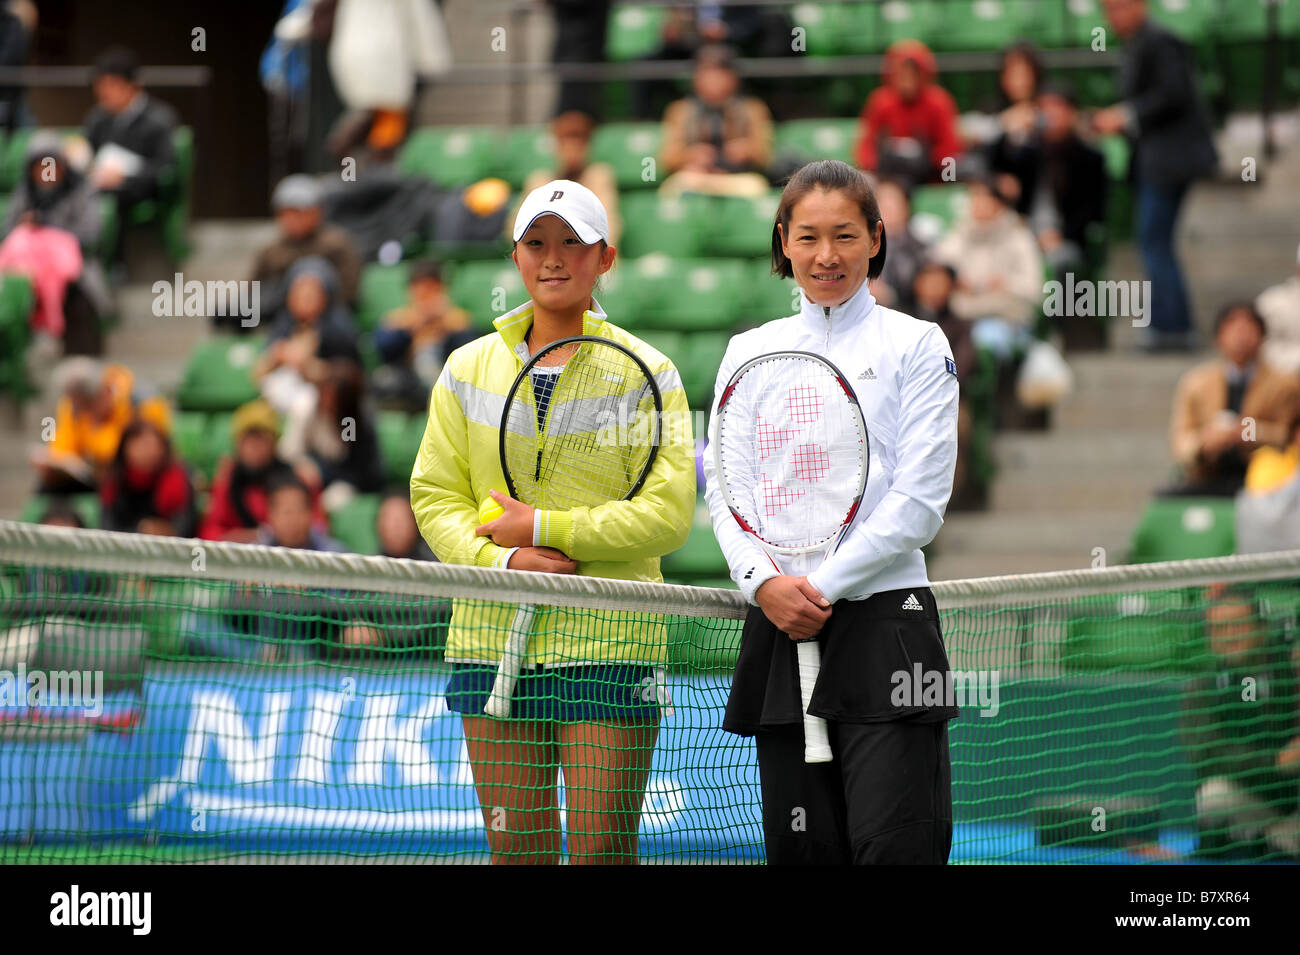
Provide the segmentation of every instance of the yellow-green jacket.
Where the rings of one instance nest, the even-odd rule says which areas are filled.
[[[426,430],[411,477],[411,503],[421,533],[442,562],[504,568],[510,550],[476,534],[479,505],[492,489],[507,492],[499,457],[498,433],[505,397],[529,354],[524,340],[534,320],[530,302],[496,319],[496,331],[453,351],[432,391]],[[681,547],[689,533],[696,501],[696,471],[688,402],[676,369],[667,357],[611,323],[595,300],[583,318],[583,334],[603,337],[627,346],[645,361],[661,390],[664,418],[660,450],[641,490],[632,500],[541,513],[537,544],[556,548],[578,562],[579,575],[660,582],[659,557]],[[526,663],[548,665],[589,662],[663,663],[665,634],[659,617],[539,607],[533,626]],[[446,651],[448,660],[496,663],[501,658],[515,606],[485,601],[455,601]]]

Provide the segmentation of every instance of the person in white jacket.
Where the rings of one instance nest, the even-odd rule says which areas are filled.
[[[869,476],[861,506],[837,550],[806,577],[781,573],[754,539],[740,529],[723,500],[711,454],[704,455],[708,507],[732,577],[751,604],[723,726],[726,731],[756,737],[768,863],[777,864],[945,863],[952,843],[951,781],[946,722],[958,714],[953,700],[920,693],[918,683],[936,680],[950,687],[949,666],[921,548],[936,536],[951,493],[957,448],[958,382],[949,344],[939,326],[878,305],[868,284],[883,268],[887,242],[876,201],[865,175],[841,161],[822,160],[800,168],[784,189],[772,235],[773,272],[796,280],[802,291],[800,312],[737,335],[730,342],[717,377],[718,395],[741,364],[762,354],[793,349],[826,356],[846,375],[857,393],[869,433]],[[805,764],[795,640],[816,636],[823,662],[808,711],[827,720],[834,757],[831,763]]]

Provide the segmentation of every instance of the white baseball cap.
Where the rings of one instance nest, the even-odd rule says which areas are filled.
[[[529,193],[519,208],[513,228],[513,238],[517,243],[536,218],[542,215],[554,214],[570,226],[581,242],[589,246],[600,240],[609,242],[610,232],[606,210],[595,194],[585,186],[571,180],[553,180]]]

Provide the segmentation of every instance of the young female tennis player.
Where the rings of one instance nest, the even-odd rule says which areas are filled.
[[[716,380],[719,393],[743,362],[765,353],[794,350],[817,353],[839,368],[858,394],[869,437],[869,477],[860,507],[837,550],[806,577],[783,574],[727,511],[711,455],[705,456],[708,505],[733,578],[753,606],[747,619],[723,728],[757,738],[767,856],[769,863],[945,863],[951,843],[951,793],[946,721],[958,713],[951,701],[921,694],[926,680],[947,679],[949,667],[922,551],[939,529],[951,490],[956,453],[958,384],[949,345],[938,326],[877,305],[868,286],[884,266],[887,239],[867,176],[842,162],[826,160],[805,165],[785,185],[772,236],[773,272],[796,280],[802,291],[801,311],[732,338]],[[827,720],[833,761],[806,764],[795,640],[815,636],[820,644],[821,667],[808,711]]]
[[[659,557],[682,546],[688,533],[696,494],[693,439],[689,435],[689,408],[677,371],[667,358],[610,322],[592,294],[598,279],[615,261],[606,212],[592,192],[573,181],[555,180],[529,193],[515,219],[513,259],[532,300],[495,320],[496,331],[452,352],[432,392],[427,428],[412,476],[411,503],[423,535],[442,562],[659,582]],[[558,862],[561,842],[556,773],[563,767],[570,862],[633,863],[637,857],[637,833],[660,714],[654,669],[665,661],[664,627],[620,615],[538,608],[508,720],[482,715],[503,654],[515,606],[459,600],[453,608],[446,657],[454,665],[446,696],[451,709],[460,712],[494,863],[552,864]],[[503,401],[527,359],[556,340],[580,334],[603,337],[627,346],[643,359],[661,389],[665,420],[673,420],[642,488],[632,499],[562,511],[540,511],[506,496],[498,440]],[[504,515],[482,525],[478,508],[490,496],[504,506]]]

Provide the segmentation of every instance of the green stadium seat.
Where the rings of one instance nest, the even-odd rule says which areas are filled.
[[[620,257],[610,271],[599,277],[594,297],[607,314],[611,322],[623,328],[634,330],[641,327],[644,307],[644,295],[637,271],[630,262]]]
[[[619,189],[639,189],[656,187],[667,176],[666,171],[656,168],[662,139],[661,125],[656,122],[616,122],[596,127],[591,146],[591,160],[609,164],[613,169]],[[655,176],[645,179],[648,158],[655,160]],[[625,213],[623,220],[628,221]]]
[[[766,260],[752,264],[748,277],[751,293],[738,324],[742,327],[755,327],[768,321],[792,315],[800,311],[801,305],[799,288],[792,279],[783,279],[771,274],[771,262]]]
[[[1219,39],[1237,41],[1259,41],[1266,38],[1269,0],[1228,0],[1215,10],[1201,11],[1201,7],[1209,5],[1204,3],[1192,3],[1207,29],[1212,26]],[[1285,8],[1296,1],[1292,0],[1279,9],[1279,27],[1286,21],[1295,19],[1294,12],[1285,12]],[[1156,0],[1156,7],[1162,6],[1161,0]],[[1164,0],[1163,5],[1169,5],[1171,0]]]
[[[444,126],[420,128],[414,131],[400,150],[396,163],[402,172],[426,177],[444,187],[464,186],[494,174],[502,148],[501,137],[496,127],[480,126]]]
[[[173,415],[172,426],[172,440],[175,453],[193,469],[211,479],[216,461],[210,457],[211,445],[209,438],[209,429],[212,421],[207,413],[194,411],[178,411]]]
[[[259,391],[251,376],[251,372],[264,346],[262,338],[218,336],[203,342],[189,356],[177,396],[178,408],[189,411],[230,411],[258,397]]]
[[[1208,663],[1204,624],[1204,599],[1199,589],[1155,591],[1094,599],[1073,607],[1067,615],[1066,637],[1061,650],[1061,665],[1069,671],[1096,673],[1112,672],[1137,673],[1196,671]]]
[[[375,419],[381,454],[384,460],[386,477],[391,483],[402,484],[409,483],[420,440],[412,441],[411,416],[404,412],[380,411]]]
[[[9,395],[20,407],[38,392],[30,378],[27,363],[27,349],[31,338],[30,317],[35,304],[34,292],[30,280],[21,274],[0,275],[0,391]]]
[[[772,229],[781,193],[774,191],[759,198],[741,198],[715,197],[709,204],[709,230],[706,237],[706,254],[724,257],[747,258],[770,258]]]
[[[525,303],[529,299],[522,279],[513,263],[508,261],[481,261],[456,263],[449,275],[449,294],[453,302],[468,311],[474,319],[475,327],[483,331],[490,331],[495,318]]]
[[[794,27],[804,30],[805,55],[816,57],[828,57],[850,52],[850,46],[846,38],[850,32],[851,23],[840,3],[821,3],[807,2],[797,4],[791,8],[790,13]]]
[[[660,47],[662,29],[666,8],[658,6],[617,5],[610,17],[606,45],[606,56],[609,61],[622,62],[646,58]]]
[[[900,39],[916,39],[933,46],[933,40],[937,32],[942,28],[944,3],[936,3],[932,0],[888,0],[879,6],[879,19],[882,44],[885,48]]]
[[[1217,31],[1215,23],[1220,17],[1219,0],[1149,0],[1148,7],[1152,19],[1171,30],[1190,43],[1198,45],[1211,38],[1212,33]],[[1234,0],[1226,6],[1233,8],[1249,7],[1252,0]],[[1226,18],[1231,20],[1231,14]]]
[[[857,119],[809,119],[787,121],[777,125],[774,131],[774,147],[777,154],[789,154],[807,161],[826,158],[837,159],[854,164],[853,152],[859,125]]]
[[[97,528],[100,524],[100,501],[98,495],[93,493],[71,495],[69,502],[87,528]],[[38,523],[53,499],[43,495],[36,495],[27,500],[18,518],[20,522]]]
[[[1190,559],[1231,555],[1235,548],[1235,511],[1233,499],[1217,497],[1172,497],[1156,499],[1148,505],[1134,534],[1131,547],[1130,562],[1137,563]]]
[[[1020,38],[1037,36],[1040,26],[1039,7],[1054,5],[1036,0],[942,0],[940,12],[933,19],[932,46],[937,51],[1001,50]]]
[[[522,126],[511,129],[506,135],[497,172],[516,190],[521,189],[528,176],[539,170],[551,170],[555,168],[554,138],[546,126]]]
[[[745,297],[744,281],[748,263],[732,259],[673,259],[660,255],[649,255],[636,260],[634,265],[641,283],[644,305],[639,324],[643,328],[690,331],[730,329],[744,315]]]
[[[409,275],[409,265],[405,263],[386,265],[371,263],[363,269],[359,286],[356,322],[358,329],[363,333],[374,332],[388,312],[405,304],[407,300],[407,287]]]
[[[372,555],[379,553],[379,543],[375,526],[380,500],[380,495],[356,495],[348,503],[331,513],[329,520],[332,536],[351,552],[359,554]]]
[[[964,213],[968,202],[968,189],[964,184],[956,183],[919,186],[911,196],[912,212],[911,228],[931,243],[948,232]]]
[[[653,253],[661,253],[676,257],[694,257],[706,254],[705,241],[710,225],[710,205],[705,197],[694,195],[661,198],[656,192],[639,192],[620,195],[620,213],[624,223],[621,250],[630,259]]]
[[[698,332],[690,334],[683,343],[680,354],[673,357],[692,408],[709,408],[712,404],[718,371],[731,336],[729,331],[716,332]]]
[[[701,498],[697,503],[690,534],[684,546],[678,550],[665,556],[662,561],[663,573],[678,579],[720,578],[728,576],[729,572],[727,564],[714,534],[707,507]]]

